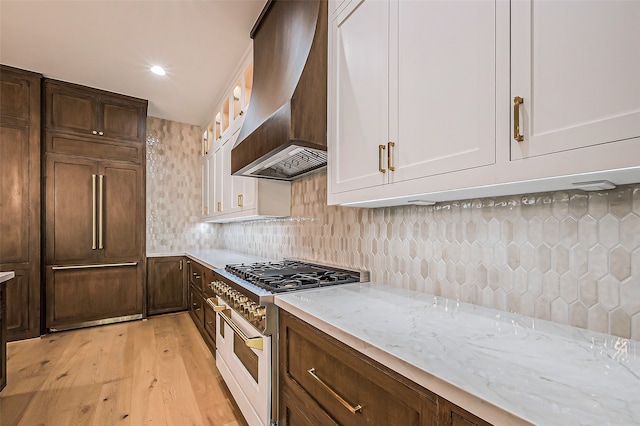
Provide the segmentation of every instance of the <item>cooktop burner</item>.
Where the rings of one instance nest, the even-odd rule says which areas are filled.
[[[279,262],[275,262],[248,264],[235,264],[227,265],[225,269],[229,272],[253,284],[273,292],[283,292],[332,285],[359,282],[361,278],[358,272],[343,270],[333,267],[308,263],[295,260],[286,260]]]

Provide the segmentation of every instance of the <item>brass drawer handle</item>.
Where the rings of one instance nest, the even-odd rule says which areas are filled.
[[[520,105],[524,103],[524,99],[518,96],[517,95],[514,99],[513,111],[514,117],[514,139],[519,142],[521,142],[524,140],[524,136],[520,134],[520,126],[519,122],[520,114]]]
[[[386,146],[384,145],[379,145],[379,172],[384,173],[386,173],[386,171],[383,166],[383,152],[386,148]]]
[[[226,310],[218,311],[218,313],[220,316],[233,330],[241,339],[247,347],[253,348],[262,351],[263,349],[263,341],[262,337],[249,338],[232,320],[229,315],[230,315],[231,311],[230,309],[224,309]]]
[[[219,200],[217,203],[217,211],[219,212],[223,211],[222,210],[221,202]]]
[[[210,298],[206,299],[207,304],[209,304],[215,312],[220,312],[225,310],[227,308],[223,305],[216,305],[214,301],[215,298],[211,297],[213,298]]]
[[[354,407],[352,406],[343,398],[331,388],[321,379],[315,374],[315,368],[312,368],[306,371],[325,389],[325,390],[342,404],[346,408],[353,414],[358,412],[362,412],[362,406],[359,404]]]
[[[238,206],[241,207],[243,206],[243,194],[239,194],[238,197]]]
[[[393,148],[395,147],[395,143],[393,142],[388,142],[388,150],[387,157],[388,169],[391,171],[395,171],[395,167],[393,166],[392,155]]]

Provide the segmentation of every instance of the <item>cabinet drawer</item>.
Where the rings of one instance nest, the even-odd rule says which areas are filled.
[[[338,424],[351,425],[392,425],[416,425],[437,424],[438,403],[435,395],[428,393],[400,376],[384,370],[373,361],[295,318],[285,312],[281,312],[280,333],[280,385],[285,389],[289,389],[300,399],[302,406],[318,404],[326,414]]]

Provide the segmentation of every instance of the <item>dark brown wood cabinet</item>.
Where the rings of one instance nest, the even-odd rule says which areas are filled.
[[[191,317],[201,334],[205,342],[215,356],[217,314],[207,302],[207,298],[216,296],[207,284],[211,282],[213,273],[211,269],[193,260],[188,260],[189,269],[188,273],[189,279],[189,312]]]
[[[283,426],[303,424],[324,425],[414,425],[418,426],[447,425],[476,425],[487,426],[487,423],[435,394],[387,368],[284,311],[280,311],[279,358],[279,425]]]
[[[146,314],[145,271],[145,145],[146,101],[71,84],[45,79],[45,140],[44,194],[45,222],[46,326],[53,330],[139,318]]]
[[[181,256],[173,256],[169,257],[153,257],[147,259],[147,293],[148,297],[147,310],[148,314],[151,315],[178,311],[187,309],[188,297],[187,274],[186,259]]]
[[[41,322],[40,251],[41,193],[40,189],[41,171],[40,160],[41,152],[40,141],[41,75],[5,66],[0,66],[0,195],[0,271],[14,271],[17,277],[6,284],[6,313],[7,337],[9,341],[39,336]]]
[[[112,94],[99,90],[73,84],[51,80],[45,80],[45,106],[46,128],[81,134],[95,136],[100,138],[139,141],[145,138],[146,104],[141,103],[139,99],[122,95]]]
[[[6,327],[6,282],[0,283],[0,392],[6,386],[7,378],[7,355],[6,340],[7,336]]]

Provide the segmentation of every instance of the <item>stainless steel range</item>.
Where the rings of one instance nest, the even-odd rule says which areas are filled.
[[[276,421],[277,402],[273,396],[277,395],[277,381],[271,379],[277,377],[277,307],[273,302],[276,294],[357,282],[369,281],[369,272],[351,270],[291,259],[278,262],[227,265],[224,269],[214,270],[214,280],[208,285],[215,295],[207,300],[219,317],[216,329],[216,364],[249,425],[271,425]]]

